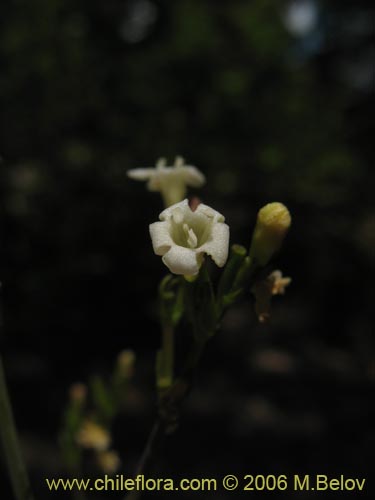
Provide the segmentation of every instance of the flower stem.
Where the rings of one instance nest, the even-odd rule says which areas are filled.
[[[146,473],[150,464],[150,460],[154,452],[158,442],[163,434],[162,424],[158,418],[154,424],[151,431],[142,455],[137,467],[136,476]]]
[[[158,418],[154,424],[149,435],[143,452],[136,469],[135,476],[148,474],[147,473],[154,457],[157,453],[157,450],[161,445],[165,438],[165,435],[162,423]],[[125,497],[125,500],[139,500],[142,495],[142,491],[138,490],[134,490]]]
[[[16,500],[33,500],[30,484],[20,448],[16,429],[7,389],[2,361],[0,356],[0,438],[13,490]]]
[[[201,357],[207,342],[195,342],[194,343],[186,358],[184,367],[180,377],[174,383],[166,392],[164,396],[168,401],[168,406],[179,411],[181,406],[187,395],[192,384],[193,373]],[[147,474],[153,462],[156,458],[164,441],[175,429],[171,433],[169,430],[168,420],[159,415],[152,428],[148,438],[144,449],[135,471],[135,476]],[[139,500],[142,496],[142,491],[133,491],[126,496],[124,500]],[[165,340],[173,338],[173,330],[171,330],[172,337],[169,336],[167,331],[163,332],[163,346],[166,347]],[[173,343],[169,347],[173,348]]]
[[[168,378],[173,382],[174,374],[174,330],[172,326],[167,325],[163,327],[162,337],[163,349],[164,353],[166,366],[165,367]]]
[[[164,325],[162,331],[162,345],[160,350],[158,351],[156,361],[156,381],[158,389],[162,391],[168,389],[173,384],[174,372],[174,330],[172,326],[168,325]]]

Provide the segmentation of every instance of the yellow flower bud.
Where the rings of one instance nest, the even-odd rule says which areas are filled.
[[[259,210],[250,248],[250,257],[256,261],[261,266],[265,266],[279,249],[288,230],[291,224],[291,216],[286,206],[278,202],[274,202],[266,205]]]

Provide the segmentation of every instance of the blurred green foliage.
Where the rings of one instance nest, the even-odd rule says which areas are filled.
[[[246,320],[236,313],[212,361],[217,370],[227,370],[224,388],[232,375],[248,398],[247,374],[258,389],[283,405],[288,422],[298,392],[298,405],[308,410],[315,404],[322,410],[317,417],[346,432],[350,427],[357,444],[340,452],[343,440],[334,438],[331,453],[354,459],[364,456],[359,428],[365,429],[366,410],[356,380],[371,378],[371,352],[372,282],[369,270],[373,257],[375,219],[371,178],[372,155],[373,51],[371,8],[366,1],[311,1],[318,9],[316,24],[302,37],[288,31],[285,19],[291,2],[272,0],[175,0],[3,0],[0,7],[0,150],[1,249],[0,274],[3,287],[3,341],[10,380],[15,385],[14,402],[20,426],[56,435],[67,386],[77,378],[108,367],[119,350],[128,346],[153,354],[160,342],[154,298],[164,269],[152,252],[147,225],[155,221],[163,206],[158,194],[146,192],[144,185],[127,180],[126,169],[153,164],[158,157],[180,154],[207,174],[208,185],[197,195],[224,215],[231,228],[231,241],[248,247],[258,208],[270,201],[281,201],[289,207],[294,222],[277,266],[294,279],[284,300],[275,309],[276,322],[258,331],[250,318],[250,307],[246,306]],[[278,376],[258,380],[249,367],[246,353],[269,347],[287,350],[304,368],[284,386]],[[268,430],[259,443],[246,447],[268,466],[284,447],[276,449]],[[222,443],[208,433],[206,450],[219,446],[223,463],[235,464],[230,448],[225,463]],[[223,436],[225,412],[217,412],[209,427]],[[211,461],[203,454],[195,465],[207,473]],[[144,439],[137,427],[131,426],[133,440]],[[316,457],[328,456],[325,446],[311,453]],[[219,390],[212,381],[205,398]],[[324,440],[328,447],[333,434],[327,433]],[[233,404],[219,394],[227,409]],[[239,446],[232,445],[239,460]],[[331,389],[340,395],[332,399]]]

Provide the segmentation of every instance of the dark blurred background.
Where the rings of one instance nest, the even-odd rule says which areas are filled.
[[[275,298],[271,322],[258,326],[250,297],[229,313],[203,359],[197,385],[186,405],[181,429],[166,447],[162,469],[164,476],[207,477],[219,474],[314,473],[368,478],[375,442],[370,400],[375,378],[373,333],[371,329],[375,216],[371,178],[374,87],[374,11],[369,1],[265,0],[235,1],[161,0],[3,0],[0,9],[0,150],[2,322],[1,343],[14,409],[38,499],[51,498],[42,478],[62,474],[56,439],[69,385],[94,373],[108,374],[120,349],[133,347],[138,357],[136,378],[142,403],[136,412],[119,423],[114,431],[127,475],[141,450],[154,416],[153,357],[160,340],[155,305],[156,286],[166,270],[151,248],[147,227],[163,208],[160,196],[126,177],[126,169],[151,165],[163,155],[171,162],[178,153],[203,171],[209,181],[198,196],[225,215],[231,229],[231,241],[248,245],[258,208],[270,201],[282,201],[290,208],[294,224],[275,266],[294,279],[284,298]],[[219,491],[214,498],[234,498]]]

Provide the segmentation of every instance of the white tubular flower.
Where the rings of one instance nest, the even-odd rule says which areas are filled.
[[[170,206],[184,199],[186,195],[186,190],[187,186],[196,187],[201,187],[205,182],[205,177],[196,167],[183,164],[185,163],[182,157],[176,157],[175,161],[173,166],[166,166],[166,160],[163,158],[159,159],[155,168],[139,168],[130,170],[126,173],[132,179],[144,181],[148,181],[147,188],[151,191],[160,191],[166,207]]]
[[[202,203],[193,212],[186,199],[164,210],[159,216],[161,222],[156,222],[150,225],[150,233],[155,254],[162,256],[162,260],[172,273],[186,276],[198,274],[199,270],[204,258],[204,254],[210,255],[219,268],[224,266],[228,257],[229,235],[229,226],[224,223],[225,219],[223,215]]]

